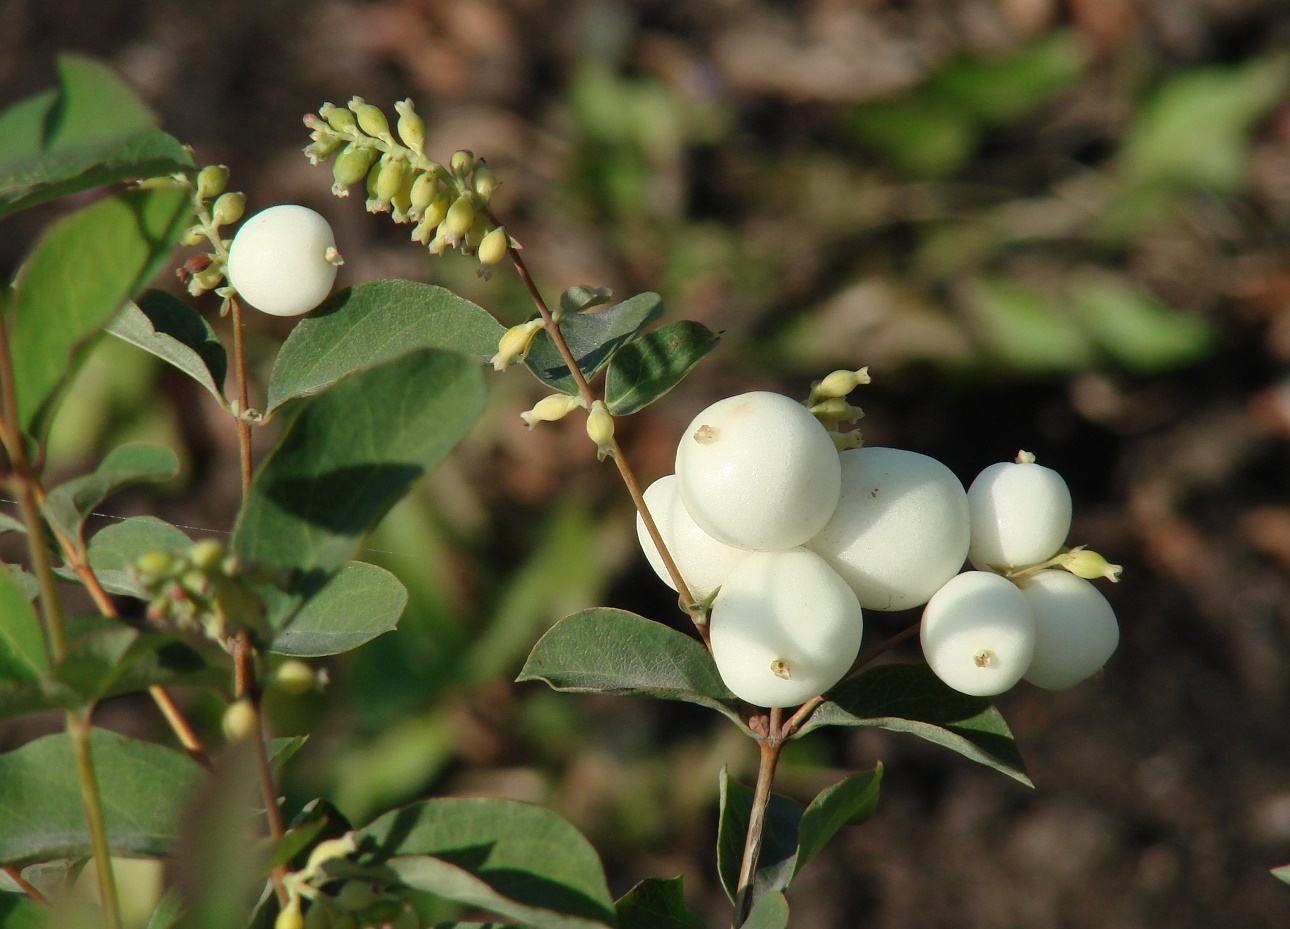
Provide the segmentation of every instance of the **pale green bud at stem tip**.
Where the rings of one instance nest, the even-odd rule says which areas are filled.
[[[1104,578],[1112,582],[1118,582],[1123,569],[1121,565],[1111,564],[1100,554],[1082,547],[1078,547],[1058,557],[1057,565],[1082,578],[1089,579]]]
[[[433,172],[424,172],[417,175],[412,185],[409,196],[411,207],[418,214],[423,215],[438,193],[438,178]]]
[[[586,427],[588,436],[597,446],[597,456],[601,461],[607,456],[613,455],[613,442],[615,427],[613,418],[607,409],[603,400],[595,400],[588,415]]]
[[[533,408],[520,414],[521,418],[531,431],[538,423],[558,421],[574,410],[585,406],[585,402],[582,398],[563,394],[555,394],[545,397],[536,403]]]
[[[488,204],[496,188],[497,184],[494,172],[489,168],[484,160],[480,159],[476,165],[472,181],[472,187],[483,203]]]
[[[285,661],[275,669],[270,680],[274,687],[284,693],[295,696],[300,696],[315,690],[318,684],[318,679],[313,669],[306,663],[297,659],[290,659]]]
[[[225,737],[231,742],[243,741],[253,737],[256,730],[256,712],[250,701],[246,699],[240,699],[229,705],[225,711],[222,721],[222,727]]]
[[[319,111],[330,127],[337,131],[342,132],[353,128],[357,123],[353,113],[348,109],[337,107],[329,103],[324,105]]]
[[[402,186],[408,166],[406,162],[400,159],[390,159],[381,165],[375,184],[375,194],[377,199],[388,202],[398,194]]]
[[[543,321],[538,318],[508,329],[499,341],[499,350],[491,360],[494,370],[501,373],[511,364],[522,360],[526,357],[536,333],[543,328]]]
[[[503,227],[497,227],[485,235],[478,248],[478,257],[481,264],[489,266],[494,266],[500,263],[506,256],[508,244],[508,237]]]
[[[227,167],[220,165],[211,165],[202,168],[197,177],[196,184],[197,197],[202,200],[208,200],[219,196],[225,190],[229,174]]]
[[[471,195],[463,194],[452,204],[441,226],[440,235],[449,246],[455,247],[459,245],[474,223],[475,213]]]
[[[1034,464],[1036,461],[1036,457],[1033,453],[1023,450],[1019,450],[1014,460],[1018,464]]]
[[[360,97],[355,96],[349,103],[349,109],[353,111],[360,130],[370,136],[381,138],[389,138],[389,125],[386,117],[379,107],[367,103]]]
[[[225,549],[222,543],[216,540],[207,539],[195,543],[189,553],[189,560],[192,565],[202,571],[209,571],[217,569],[225,554]]]
[[[837,370],[830,373],[813,387],[812,396],[819,399],[844,398],[855,390],[857,386],[870,383],[867,366],[854,371],[846,370]]]
[[[417,153],[422,155],[425,136],[425,128],[423,119],[415,111],[413,102],[410,98],[394,103],[394,107],[399,116],[397,123],[397,130],[399,137],[405,146]]]
[[[465,150],[459,150],[452,155],[449,164],[449,166],[454,175],[463,178],[467,176],[475,166],[475,160],[472,152]]]
[[[333,165],[334,184],[331,191],[338,197],[348,196],[348,188],[354,184],[365,178],[376,157],[376,153],[373,149],[357,146],[349,146],[336,159]]]
[[[823,422],[837,422],[855,423],[865,415],[859,407],[848,404],[843,398],[833,397],[817,403],[810,407],[810,412]]]
[[[301,909],[300,896],[294,896],[289,901],[286,907],[281,910],[275,920],[274,929],[304,929],[305,922]]]
[[[212,218],[215,225],[220,226],[235,222],[242,217],[245,207],[245,196],[239,192],[228,192],[220,195],[212,207]]]

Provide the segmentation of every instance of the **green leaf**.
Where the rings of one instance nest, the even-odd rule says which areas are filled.
[[[175,455],[169,448],[143,443],[126,443],[110,451],[93,473],[72,479],[52,489],[46,499],[42,512],[52,527],[68,539],[80,542],[83,521],[106,497],[129,485],[141,482],[166,480],[177,475],[179,464]]]
[[[642,293],[604,310],[567,317],[560,322],[560,329],[577,364],[586,378],[590,378],[611,360],[613,354],[662,314],[662,300],[656,293]],[[577,393],[577,387],[559,351],[543,329],[534,338],[526,363],[531,372],[542,382],[553,389],[570,394]]]
[[[143,516],[131,518],[106,526],[91,537],[88,547],[88,562],[97,579],[108,592],[143,598],[145,593],[130,572],[129,567],[143,554],[153,551],[163,551],[176,555],[187,555],[193,543],[179,528],[154,517]]]
[[[90,345],[121,307],[160,269],[192,216],[188,190],[168,188],[132,189],[98,201],[57,221],[46,231],[20,269],[7,310],[21,426],[35,437],[46,432],[58,391],[78,369]]]
[[[1271,869],[1270,873],[1275,877],[1285,883],[1290,884],[1290,864],[1279,866]]]
[[[1021,372],[1044,374],[1085,369],[1093,364],[1093,353],[1088,338],[1071,314],[1038,289],[1008,278],[993,278],[976,280],[969,289],[967,308],[987,349],[1001,361]]]
[[[1128,281],[1109,275],[1087,275],[1073,282],[1072,300],[1094,340],[1105,352],[1130,370],[1146,373],[1155,373],[1197,361],[1209,353],[1213,345],[1214,329],[1207,318],[1178,311],[1138,289]]]
[[[393,574],[377,566],[361,562],[350,562],[313,594],[273,639],[270,650],[278,654],[306,657],[314,657],[338,654],[355,648],[386,632],[394,629],[406,606],[408,598],[407,590]]]
[[[804,810],[801,805],[786,797],[771,793],[765,814],[761,848],[753,885],[753,900],[758,899],[767,893],[787,888],[794,874],[798,850],[798,833]],[[753,802],[754,792],[729,777],[724,766],[719,774],[720,806],[717,846],[717,867],[723,887],[732,902],[737,899],[742,860]]]
[[[151,290],[141,296],[136,303],[128,303],[106,328],[108,332],[125,341],[135,345],[186,373],[220,401],[224,403],[223,386],[227,372],[227,357],[224,347],[207,321],[189,304],[163,291]]]
[[[256,475],[234,530],[232,548],[249,561],[298,571],[294,592],[306,598],[347,562],[362,538],[417,479],[440,462],[472,426],[484,408],[485,392],[481,368],[461,354],[431,349],[419,349],[349,376],[309,402],[293,420]]]
[[[566,617],[555,624],[534,646],[516,681],[542,680],[558,691],[631,695],[683,701],[715,709],[743,727],[738,700],[724,685],[709,654],[698,641],[676,630],[625,610],[594,608]]]
[[[789,909],[785,898],[782,893],[773,892],[767,894],[758,900],[749,914],[748,918],[742,923],[740,929],[787,929],[789,918]]]
[[[48,668],[45,638],[38,618],[26,595],[10,572],[0,570],[0,702],[7,684],[15,682],[38,682]]]
[[[848,128],[862,143],[875,150],[897,169],[911,177],[933,179],[945,178],[958,173],[970,162],[980,139],[981,131],[970,114],[948,102],[917,91],[907,97],[866,102],[856,107],[848,121]]]
[[[171,889],[164,892],[154,908],[144,929],[177,929],[184,914],[182,902],[175,890]]]
[[[606,377],[605,399],[610,412],[615,415],[626,415],[639,411],[659,399],[677,385],[701,359],[715,348],[720,336],[698,322],[679,321],[649,333],[623,346],[611,360]]]
[[[1025,773],[1023,763],[1011,733],[1001,714],[984,698],[961,694],[942,683],[925,664],[893,664],[874,667],[838,686],[808,720],[799,735],[827,725],[874,727],[912,734],[957,752],[973,760],[1002,772],[1028,786],[1034,786]]]
[[[704,921],[690,910],[684,902],[682,877],[669,879],[649,878],[638,883],[615,903],[619,929],[706,929]]]
[[[943,67],[929,81],[928,90],[987,123],[1006,124],[1019,120],[1073,86],[1078,80],[1088,60],[1083,38],[1072,31],[1055,31],[1025,48],[1001,58],[994,59],[978,57],[964,58]]]
[[[58,61],[59,88],[22,100],[0,114],[0,217],[49,199],[127,179],[151,177],[183,171],[194,166],[191,157],[178,141],[157,129],[154,115],[113,69],[82,56],[64,55]]]
[[[843,826],[861,824],[872,816],[878,802],[879,788],[883,769],[881,763],[871,770],[857,773],[821,791],[811,802],[803,813],[798,829],[798,847],[793,873],[794,877],[806,865]]]
[[[576,285],[565,290],[560,297],[559,304],[562,315],[573,315],[607,303],[612,299],[612,290],[607,285],[596,288],[585,285]]]
[[[0,894],[0,924],[7,929],[48,929],[49,923],[48,919],[49,909],[29,897],[12,893]]]
[[[157,857],[167,854],[178,833],[177,822],[191,790],[204,778],[203,768],[180,752],[96,728],[91,731],[90,742],[112,853],[127,857]],[[90,856],[88,832],[70,741],[65,732],[40,738],[0,757],[0,863],[18,865],[60,858]]]
[[[8,514],[0,513],[0,533],[15,531],[26,534],[26,527],[21,521],[10,516]]]
[[[416,349],[430,348],[454,350],[482,363],[495,353],[504,328],[483,309],[441,287],[402,280],[382,280],[358,285],[338,293],[296,324],[277,355],[269,385],[266,413],[271,413],[290,400],[320,392],[355,371],[377,366]]]
[[[568,821],[543,808],[507,800],[440,798],[393,810],[357,832],[361,850],[376,854],[377,861],[386,861],[407,885],[544,929],[580,929],[615,925],[614,907],[597,854],[584,837]]]

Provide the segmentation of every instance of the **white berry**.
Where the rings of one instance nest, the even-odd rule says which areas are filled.
[[[696,523],[708,534],[727,545],[761,551],[779,551],[802,545],[819,532],[830,519],[838,502],[841,484],[841,470],[837,451],[827,431],[803,406],[782,395],[758,391],[727,398],[708,407],[693,420],[678,445],[675,468],[682,502]]]
[[[988,572],[970,571],[954,577],[932,596],[924,610],[920,634],[924,655],[936,676],[953,689],[974,696],[989,696],[1005,692],[1020,680],[1031,663],[1036,637],[1035,621],[1028,600],[1013,583],[1002,576]]]
[[[1020,580],[1022,592],[1030,604],[1036,623],[1036,644],[1033,658],[1024,678],[1028,681],[1044,689],[1061,689],[1073,686],[1097,673],[1114,652],[1119,642],[1119,628],[1113,609],[1099,590],[1089,581],[1063,570],[1046,569]]]
[[[967,492],[971,522],[971,543],[968,556],[974,567],[984,570],[994,566],[1010,567],[1037,564],[1055,555],[1065,541],[1070,530],[1072,507],[1070,492],[1064,480],[1057,472],[1029,461],[997,463],[983,470],[972,483]]]
[[[963,566],[969,543],[968,499],[959,479],[942,462],[918,453],[891,448],[865,447],[841,453],[842,487],[839,505],[825,528],[809,544],[851,585],[864,609],[897,610],[922,605]]]
[[[313,309],[327,297],[333,285],[339,262],[332,230],[326,219],[311,209],[296,205],[278,205],[266,209],[247,219],[238,230],[229,248],[227,267],[228,281],[246,303],[270,315],[287,317],[300,315]]]
[[[644,491],[644,498],[657,527],[693,597],[697,600],[705,598],[724,583],[732,570],[750,554],[749,550],[732,547],[713,539],[693,521],[680,499],[675,475],[668,475],[655,481]],[[639,543],[652,568],[669,587],[676,589],[657,549],[645,528],[644,521],[638,513],[636,521]]]
[[[849,670],[858,653],[863,630],[862,611],[853,591],[818,554],[798,547],[784,552],[752,552],[732,571],[714,601],[709,623],[713,656],[722,679],[734,694],[746,702],[763,707],[796,706],[834,686]]]

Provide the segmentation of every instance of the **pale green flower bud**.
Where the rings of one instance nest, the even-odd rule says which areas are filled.
[[[615,426],[613,418],[602,400],[595,400],[588,415],[586,426],[588,436],[597,446],[597,457],[601,460],[614,454],[613,445]]]
[[[212,571],[218,569],[226,553],[225,547],[221,542],[211,539],[207,539],[196,542],[191,548],[188,558],[189,562],[197,569],[203,571]]]
[[[870,383],[870,377],[866,366],[854,371],[846,370],[837,370],[832,372],[812,387],[812,396],[817,399],[846,398],[857,386]]]
[[[220,286],[224,279],[224,265],[219,262],[214,262],[206,268],[192,275],[188,283],[188,292],[193,296],[198,296]]]
[[[235,222],[243,215],[245,207],[245,195],[239,192],[229,192],[219,195],[212,207],[212,221],[217,226],[224,225]]]
[[[417,218],[421,218],[427,208],[439,192],[439,182],[436,172],[422,172],[417,175],[412,185],[410,193],[410,204]]]
[[[336,151],[345,141],[340,137],[333,135],[316,139],[302,150],[312,165],[316,165],[320,163]]]
[[[507,255],[508,238],[504,228],[499,226],[486,234],[480,243],[478,250],[478,257],[481,264],[487,266],[494,266],[500,263]]]
[[[465,150],[459,150],[451,156],[449,166],[453,174],[460,178],[465,178],[475,166],[475,160],[472,152]]]
[[[470,230],[475,218],[475,212],[472,195],[462,194],[450,207],[441,226],[440,234],[447,245],[454,247],[460,245],[463,239]]]
[[[207,241],[204,228],[200,224],[190,227],[184,234],[182,244],[190,247],[200,245]]]
[[[830,432],[830,436],[839,452],[859,448],[863,445],[860,431],[852,430],[853,431],[842,432],[834,431]]]
[[[297,659],[288,659],[275,669],[270,680],[271,684],[277,689],[287,694],[298,696],[314,691],[318,684],[318,677],[312,668],[304,662]]]
[[[327,103],[319,110],[320,114],[333,129],[339,132],[345,132],[355,127],[356,121],[354,114],[351,110]]]
[[[520,414],[521,418],[530,431],[539,423],[558,421],[574,410],[585,407],[585,402],[582,398],[565,394],[555,394],[545,397],[536,403],[533,408]]]
[[[196,180],[196,196],[202,200],[208,200],[218,196],[225,191],[230,172],[226,166],[218,165],[210,165],[201,169]]]
[[[371,148],[350,144],[336,159],[333,165],[334,183],[332,189],[333,194],[339,197],[348,196],[348,188],[366,177],[376,158],[377,152]]]
[[[472,188],[483,204],[488,204],[497,186],[496,176],[484,160],[480,159],[476,164],[472,181]]]
[[[257,725],[256,718],[256,712],[249,699],[240,699],[229,705],[226,709],[222,719],[222,727],[225,737],[231,742],[243,741],[252,738],[255,734]]]
[[[383,139],[390,138],[388,120],[380,108],[367,103],[360,97],[355,96],[349,103],[349,109],[354,113],[359,129],[367,135]]]
[[[492,357],[491,362],[495,371],[502,372],[513,363],[523,361],[526,356],[537,333],[544,325],[542,319],[537,318],[508,329],[500,339],[498,352]]]
[[[397,123],[397,130],[399,137],[405,146],[419,154],[423,154],[425,131],[424,121],[415,111],[412,99],[405,99],[394,104],[394,108],[399,115]]]
[[[477,212],[470,228],[464,239],[464,247],[477,249],[479,244],[488,232],[490,225],[488,218],[483,212]]]
[[[138,557],[133,564],[136,572],[143,580],[159,579],[169,574],[175,567],[175,558],[168,552],[160,550],[154,550],[146,553]]]
[[[1111,564],[1100,554],[1080,546],[1058,557],[1057,566],[1085,579],[1093,579],[1104,578],[1114,583],[1119,581],[1123,569],[1121,565]]]
[[[326,862],[336,858],[348,856],[357,850],[357,843],[353,832],[349,832],[344,835],[335,839],[330,839],[320,842],[311,852],[305,867],[300,873],[302,880],[311,880]]]
[[[848,404],[843,398],[833,397],[821,401],[811,406],[809,410],[819,421],[831,423],[855,423],[865,415],[859,407]]]
[[[275,920],[274,929],[305,929],[305,920],[301,910],[301,903],[298,895],[290,898],[288,904],[278,914]]]

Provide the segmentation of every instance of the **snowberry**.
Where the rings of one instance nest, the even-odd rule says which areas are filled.
[[[1119,639],[1119,628],[1113,609],[1098,589],[1090,582],[1061,569],[1045,569],[1020,580],[1021,590],[1031,607],[1036,622],[1036,641],[1034,655],[1025,676],[1027,681],[1045,689],[1063,689],[1074,685],[1090,677],[1100,670],[1116,649]]]
[[[829,520],[838,502],[841,483],[840,459],[828,432],[804,407],[785,396],[767,392],[751,392],[718,401],[699,414],[688,427],[678,447],[675,470],[684,507],[703,530],[726,545],[762,551],[780,551],[803,544],[819,532]]]
[[[1035,622],[1029,603],[1017,586],[1002,576],[987,572],[971,571],[955,576],[931,597],[924,610],[920,634],[924,656],[936,676],[955,690],[974,696],[989,696],[1005,692],[1021,679],[1031,662],[1036,640]]]
[[[232,240],[227,263],[228,281],[246,303],[268,314],[278,316],[297,316],[312,310],[328,296],[334,282],[339,261],[332,230],[326,219],[313,210],[297,205],[278,205],[261,211],[244,222]]]
[[[827,525],[809,544],[851,585],[864,609],[896,610],[922,605],[963,566],[969,543],[968,499],[958,478],[942,462],[918,453],[891,448],[865,447],[841,453],[842,489],[838,507]]]
[[[655,481],[644,491],[644,499],[664,541],[693,596],[697,599],[703,599],[724,583],[732,570],[751,553],[747,550],[728,546],[705,533],[690,516],[680,499],[675,475],[668,475]],[[639,542],[648,561],[660,578],[672,589],[676,589],[657,549],[645,528],[644,521],[638,514],[636,522]]]
[[[862,611],[853,591],[819,555],[800,547],[782,552],[751,552],[730,574],[713,603],[709,624],[713,657],[723,680],[736,697],[761,707],[792,707],[828,690],[846,674],[858,654],[863,628]]]
[[[998,463],[983,470],[972,483],[967,492],[971,523],[971,543],[968,556],[974,567],[984,570],[994,566],[1024,566],[1048,560],[1061,548],[1069,533],[1072,509],[1070,492],[1063,478],[1053,470],[1034,463],[1033,456],[1022,451],[1015,462]]]

